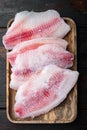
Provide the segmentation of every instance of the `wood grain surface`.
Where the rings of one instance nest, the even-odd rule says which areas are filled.
[[[74,121],[77,116],[77,85],[75,85],[71,92],[68,95],[65,101],[60,104],[60,105],[53,109],[49,112],[43,115],[36,117],[32,119],[32,118],[21,119],[16,117],[14,113],[14,109],[15,97],[16,91],[11,89],[10,88],[10,79],[11,71],[11,67],[8,61],[8,58],[6,64],[7,64],[6,71],[7,87],[7,95],[6,97],[7,101],[6,99],[7,105],[7,116],[10,121],[14,123],[69,123],[73,121]],[[76,29],[76,25],[74,21],[72,19],[68,18],[64,18],[65,22],[69,25],[70,25],[71,29],[69,33],[67,34],[65,38],[68,42],[69,43],[68,48],[68,50],[74,54],[74,61],[73,65],[71,69],[73,70],[77,70],[77,43],[76,39],[77,41]],[[13,20],[12,18],[8,23],[7,28],[9,28],[10,27]]]

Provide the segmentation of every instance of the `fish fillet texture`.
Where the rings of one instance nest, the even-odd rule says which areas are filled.
[[[64,69],[60,68],[55,65],[49,64],[51,65],[46,66],[42,69],[37,71],[31,76],[29,81],[28,81],[19,88],[16,94],[15,100],[14,111],[16,116],[20,118],[33,117],[38,116],[42,114],[46,113],[61,103],[67,96],[67,95],[74,86],[78,78],[79,73],[77,71],[73,71],[68,69]]]
[[[27,81],[28,81],[31,75],[32,74],[25,75],[27,76],[23,75],[20,77],[19,77],[13,73],[11,73],[10,87],[11,88],[15,90],[18,90],[19,87]],[[33,72],[32,73],[33,75]]]
[[[58,65],[59,67],[66,68],[71,67],[73,64],[73,62],[72,62],[74,58],[73,54],[70,52],[64,49],[57,44],[45,44],[47,45],[43,45],[34,50],[31,50],[27,52],[20,54],[19,53],[15,61],[15,66],[14,64],[13,70],[15,70],[17,68],[22,69],[20,70],[27,69],[25,68],[32,70],[29,68],[32,68],[34,70],[38,69],[41,65],[42,66],[46,65],[52,62],[54,64]]]
[[[15,65],[13,66],[12,71],[11,78],[10,87],[14,89],[17,88],[19,87],[17,86],[21,86],[20,85],[19,81],[23,81],[24,79],[24,82],[29,79],[30,74],[34,72],[38,69],[49,64],[54,64],[60,67],[64,68],[68,68],[72,66],[73,65],[73,61],[74,57],[73,54],[67,51],[61,47],[57,44],[46,44],[44,45],[39,47],[35,50],[31,50],[28,52],[22,53],[24,54],[19,54],[16,59],[15,61]],[[18,83],[17,81],[18,79]]]
[[[7,31],[5,35],[3,37],[3,43],[6,49],[13,49],[14,46],[24,41],[25,41],[36,38],[45,37],[58,37],[63,38],[70,30],[70,26],[66,23],[65,22],[60,16],[58,12],[55,10],[48,10],[43,12],[39,12],[29,11],[31,12],[25,11],[21,12],[16,14],[15,19],[14,17],[14,21]]]
[[[65,49],[66,49],[66,48],[68,44],[68,42],[63,39],[59,38],[55,38],[51,37],[49,38],[40,38],[29,40],[25,42],[20,43],[22,44],[17,44],[12,51],[11,51],[7,53],[7,57],[11,65],[13,66],[15,62],[15,60],[18,54],[21,54],[27,51],[31,50],[36,49],[40,46],[46,44],[50,44],[55,43],[59,45]]]

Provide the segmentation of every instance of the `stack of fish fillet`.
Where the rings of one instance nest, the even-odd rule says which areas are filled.
[[[14,108],[15,115],[20,118],[33,117],[46,113],[52,109],[60,104],[67,96],[67,95],[71,90],[74,86],[77,81],[79,73],[77,71],[73,71],[69,69],[68,68],[72,67],[74,58],[74,55],[70,52],[66,50],[67,46],[68,46],[68,42],[63,39],[66,34],[70,31],[70,26],[61,18],[59,13],[57,11],[53,10],[49,10],[42,12],[24,11],[16,14],[16,15],[12,24],[9,28],[6,33],[3,37],[3,43],[6,49],[10,51],[7,52],[7,57],[11,65],[11,71],[12,71],[11,75],[10,88],[16,90],[16,94]]]

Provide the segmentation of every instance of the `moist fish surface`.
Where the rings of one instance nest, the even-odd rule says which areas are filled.
[[[28,81],[19,88],[16,94],[15,100],[14,111],[16,116],[20,118],[33,117],[38,116],[42,114],[46,113],[61,103],[67,96],[67,95],[74,86],[78,78],[79,73],[77,71],[73,71],[68,69],[64,69],[60,68],[55,65],[49,65],[47,66],[46,66],[42,69],[37,71],[30,77],[29,81]]]
[[[63,39],[59,38],[56,38],[51,37],[47,38],[40,38],[29,40],[25,42],[20,43],[22,44],[17,44],[12,51],[11,51],[7,53],[7,57],[11,65],[13,66],[15,62],[15,60],[18,54],[21,54],[27,51],[35,49],[42,45],[46,44],[50,44],[55,43],[59,45],[65,49],[66,49],[66,48],[68,44],[68,42]]]
[[[3,43],[6,49],[13,49],[14,46],[24,41],[25,41],[36,38],[45,37],[58,37],[63,38],[70,30],[70,26],[66,23],[65,22],[63,19],[63,18],[60,17],[59,13],[55,10],[46,10],[48,11],[40,12],[36,12],[32,11],[28,12],[29,11],[23,11],[19,13],[17,13],[12,24],[11,25],[4,36],[3,37]]]
[[[28,80],[28,79],[31,73],[35,72],[36,70],[38,70],[39,68],[42,68],[44,66],[48,65],[48,64],[54,64],[56,65],[63,68],[70,68],[73,65],[73,59],[74,59],[74,57],[73,54],[67,51],[63,48],[59,46],[58,44],[52,44],[50,45],[50,44],[46,44],[39,47],[37,49],[34,50],[31,50],[29,52],[26,52],[21,54],[18,54],[18,55],[15,61],[15,64],[12,69],[12,67],[11,82],[10,82],[10,86],[11,88],[15,89],[15,87],[18,88],[17,86],[20,86],[20,84],[17,84],[17,83],[19,83],[19,81],[23,81],[23,80],[25,81]],[[22,82],[20,82],[21,84]],[[17,84],[17,86],[15,86]],[[18,82],[17,81],[18,80]]]

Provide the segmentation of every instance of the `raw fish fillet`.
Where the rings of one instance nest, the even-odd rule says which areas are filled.
[[[73,54],[59,46],[60,45],[53,43],[55,44],[47,44],[40,46],[36,49],[24,52],[25,53],[19,54],[18,53],[18,57],[17,55],[15,62],[15,65],[14,65],[12,70],[18,69],[23,70],[29,69],[29,71],[38,69],[38,68],[46,65],[51,63],[63,68],[68,68],[72,66],[73,65],[73,61],[74,57]]]
[[[26,52],[22,54],[18,54],[18,55],[15,61],[15,64],[12,69],[12,73],[11,77],[10,88],[16,89],[17,88],[21,85],[19,84],[18,83],[20,82],[22,84],[23,82],[21,82],[19,81],[22,81],[24,80],[25,83],[25,81],[29,79],[30,74],[34,72],[38,69],[49,64],[54,64],[60,67],[64,68],[68,68],[72,66],[73,65],[73,61],[74,57],[73,54],[67,51],[61,47],[57,44],[47,44],[43,45],[39,47],[35,50],[31,50],[28,52]],[[18,84],[17,85],[17,86],[14,85]],[[17,81],[18,79],[18,82]]]
[[[11,49],[16,45],[24,41],[25,41],[36,38],[45,37],[58,37],[63,38],[70,30],[70,26],[67,24],[65,22],[60,16],[58,12],[54,10],[47,10],[49,11],[41,12],[37,12],[29,11],[31,12],[25,11],[21,12],[16,14],[14,21],[11,26],[6,33],[3,38],[3,43],[6,49]]]
[[[32,75],[28,81],[19,88],[16,94],[15,101],[16,101],[14,107],[14,111],[16,116],[20,118],[32,117],[33,118],[42,114],[46,113],[61,103],[67,96],[67,95],[74,86],[78,78],[78,74],[79,75],[77,71],[67,70],[69,69],[64,69],[60,68],[55,65],[47,65],[49,66],[45,66],[42,70],[39,70]]]
[[[52,37],[48,38],[40,38],[29,40],[20,44],[17,44],[12,51],[11,51],[7,53],[7,57],[11,65],[13,66],[16,58],[18,54],[21,54],[27,51],[38,48],[40,46],[46,44],[50,44],[55,43],[59,45],[65,49],[66,49],[66,48],[68,44],[68,42],[62,39],[58,38],[52,38],[54,37],[50,38]]]
[[[20,78],[17,77],[19,76],[15,76],[12,72],[11,77],[10,84],[10,88],[14,89],[15,90],[16,90],[23,84],[27,81],[28,81],[31,75],[30,73],[28,76],[24,76],[24,75]],[[33,72],[32,73],[33,75]],[[22,79],[22,77],[23,77],[23,78]]]

